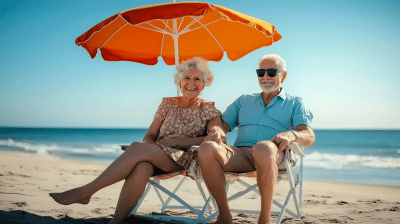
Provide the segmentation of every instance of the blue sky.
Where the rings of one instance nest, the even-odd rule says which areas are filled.
[[[217,108],[222,111],[240,95],[261,92],[255,72],[260,57],[265,54],[274,53],[281,55],[286,60],[288,75],[283,85],[288,94],[302,96],[314,115],[313,128],[318,129],[334,128],[367,129],[399,129],[400,125],[400,1],[350,1],[338,0],[300,1],[296,0],[268,1],[216,1],[208,2],[247,14],[274,24],[283,37],[272,46],[259,49],[234,62],[226,58],[219,62],[209,62],[216,79],[212,87],[206,87],[201,97],[215,102]],[[176,95],[176,88],[173,82],[174,67],[165,65],[161,59],[155,67],[129,62],[106,62],[99,55],[93,60],[82,47],[75,46],[75,39],[96,24],[114,14],[136,7],[169,2],[152,0],[108,1],[104,0],[88,1],[32,1],[0,1],[0,126],[37,127],[148,127],[162,98]]]

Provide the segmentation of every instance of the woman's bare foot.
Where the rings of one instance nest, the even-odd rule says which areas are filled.
[[[70,190],[60,193],[49,193],[49,197],[50,196],[58,203],[64,205],[69,205],[75,203],[84,204],[88,204],[92,195],[88,196],[80,189],[82,188],[76,188],[71,190]]]
[[[210,223],[211,224],[231,224],[233,223],[232,216],[230,215],[227,217],[225,217],[217,216],[217,221]]]

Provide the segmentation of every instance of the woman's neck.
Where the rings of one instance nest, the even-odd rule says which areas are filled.
[[[189,108],[196,104],[196,101],[197,103],[199,99],[198,97],[194,98],[190,98],[183,96],[182,96],[179,101],[178,107],[179,105],[179,107],[184,109]]]

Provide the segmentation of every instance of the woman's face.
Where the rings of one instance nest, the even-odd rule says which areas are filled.
[[[182,78],[180,82],[180,89],[183,95],[184,96],[193,99],[197,98],[205,87],[203,77],[203,73],[196,68],[194,66],[193,68],[189,68],[189,70],[184,71],[183,74]]]

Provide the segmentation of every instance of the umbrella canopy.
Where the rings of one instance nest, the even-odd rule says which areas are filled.
[[[109,61],[129,61],[152,65],[157,64],[160,55],[167,65],[177,65],[180,61],[199,56],[211,61],[221,61],[224,51],[229,59],[233,61],[237,60],[249,53],[264,46],[268,46],[281,39],[280,35],[273,25],[259,19],[220,6],[202,2],[182,2],[162,4],[136,8],[116,14],[99,23],[77,38],[75,43],[86,49],[93,59],[99,49],[104,60]]]

